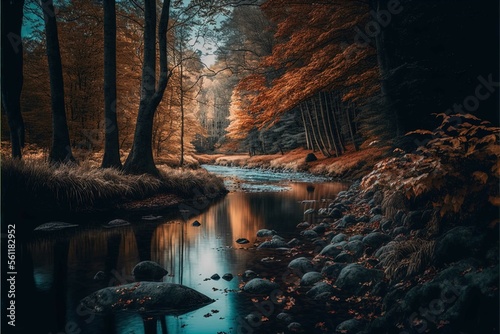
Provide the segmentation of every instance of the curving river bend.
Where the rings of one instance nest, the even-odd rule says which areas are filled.
[[[254,306],[238,292],[241,279],[238,275],[249,269],[263,256],[258,251],[247,249],[253,246],[257,231],[264,228],[273,229],[288,240],[296,234],[295,225],[309,216],[304,216],[304,210],[325,206],[338,192],[347,188],[347,184],[329,181],[324,178],[298,173],[277,173],[252,169],[215,166],[203,166],[208,170],[224,177],[227,186],[231,191],[225,198],[207,208],[203,213],[186,219],[166,217],[154,222],[143,221],[140,216],[75,218],[71,223],[80,223],[80,227],[68,231],[49,234],[36,234],[29,240],[19,241],[18,252],[20,257],[17,290],[17,328],[19,333],[52,333],[81,334],[92,333],[143,334],[144,330],[142,318],[138,314],[122,312],[113,317],[101,317],[86,313],[78,307],[80,299],[103,287],[132,282],[130,274],[135,264],[144,260],[154,260],[170,271],[163,281],[184,284],[199,291],[216,300],[213,304],[179,317],[166,316],[166,325],[169,333],[199,334],[204,333],[239,333],[239,320],[253,310]],[[101,225],[114,218],[128,219],[133,225],[114,229],[104,229]],[[207,279],[215,273],[221,275],[230,273],[235,276],[231,281]],[[111,274],[104,281],[97,281],[92,278],[99,271],[104,271]],[[250,239],[250,244],[240,245],[234,241],[239,238]],[[191,225],[196,219],[202,224],[198,227]],[[158,322],[158,334],[162,325]]]

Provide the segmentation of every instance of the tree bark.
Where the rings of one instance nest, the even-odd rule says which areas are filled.
[[[21,29],[22,25],[24,0],[19,0],[15,1],[2,1],[1,12],[1,84],[2,106],[7,115],[10,132],[12,151],[12,158],[22,158],[22,147],[24,147],[25,133],[24,123],[21,112],[20,99],[23,83],[23,48],[21,36]]]
[[[353,108],[350,103],[349,105],[346,109],[346,112],[347,122],[351,138],[352,141],[356,152],[357,151],[360,150],[359,149],[357,144],[355,138],[351,121],[350,114],[352,108],[353,110]]]
[[[331,126],[330,128],[329,124],[327,128],[327,122],[325,116],[325,111],[323,105],[321,92],[319,92],[318,96],[319,100],[320,110],[321,113],[323,126],[326,138],[328,142],[331,151],[332,147],[335,152],[336,157],[340,156],[339,150],[336,144],[335,139],[331,131]],[[328,111],[326,111],[326,112],[328,116]],[[329,122],[329,117],[328,119],[328,124]],[[327,130],[330,129],[330,132]]]
[[[313,109],[316,122],[317,129],[319,140],[321,144],[320,150],[325,157],[329,157],[331,156],[327,147],[324,140],[321,130],[321,126],[320,126],[316,103],[315,102],[313,97],[311,100],[313,105]]]
[[[56,16],[52,0],[41,0],[42,7],[44,14],[44,19],[45,25],[47,54],[49,69],[51,98],[52,114],[52,124],[53,128],[52,139],[52,144],[49,155],[49,161],[52,163],[61,163],[74,162],[75,160],[72,154],[66,117],[64,95],[64,88],[62,66],[57,27]]]
[[[163,3],[158,32],[160,61],[160,75],[158,85],[156,88],[156,41],[155,37],[156,25],[156,0],[145,0],[144,11],[145,24],[144,29],[144,58],[142,72],[142,78],[141,97],[132,147],[124,166],[124,170],[128,173],[139,174],[147,173],[155,175],[159,173],[154,162],[152,148],[152,132],[154,115],[162,98],[171,74],[167,67],[167,31],[169,18],[170,0],[165,0]]]
[[[115,0],[103,0],[104,24],[104,101],[105,123],[105,139],[104,154],[102,164],[103,169],[111,167],[117,168],[121,168],[119,145],[119,134],[116,109],[117,109],[116,67],[116,15]]]
[[[302,110],[300,110],[302,121],[304,126],[304,130],[306,139],[306,146],[308,150],[312,149],[310,143],[309,135],[308,130],[308,129],[304,115],[304,111],[301,103],[300,108]]]

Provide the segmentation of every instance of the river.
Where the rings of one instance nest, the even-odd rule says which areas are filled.
[[[154,260],[170,271],[163,281],[184,284],[199,291],[216,300],[214,303],[198,310],[178,317],[165,316],[168,333],[198,334],[203,333],[238,333],[238,321],[255,308],[239,291],[242,273],[248,269],[255,269],[254,265],[264,255],[253,249],[257,231],[264,228],[276,230],[280,235],[288,240],[296,234],[295,224],[311,218],[303,212],[310,208],[324,207],[338,192],[347,188],[347,184],[330,181],[324,178],[298,173],[277,173],[252,169],[214,166],[204,166],[207,170],[222,176],[231,192],[223,199],[203,209],[202,213],[185,219],[169,216],[150,223],[135,215],[111,217],[77,217],[67,223],[77,223],[80,227],[55,233],[36,233],[27,240],[18,240],[17,313],[17,327],[20,333],[39,333],[94,334],[98,333],[135,334],[144,333],[142,318],[134,313],[122,312],[111,318],[91,315],[79,309],[79,299],[103,287],[132,282],[131,272],[134,265],[143,260]],[[133,224],[120,228],[106,229],[101,226],[112,218],[128,219]],[[209,279],[215,272],[222,276],[228,272],[235,277],[230,281]],[[105,271],[112,275],[103,281],[97,281],[92,278],[99,271]],[[246,238],[251,242],[243,245],[234,242],[239,238]],[[200,222],[201,226],[192,226],[195,220]]]

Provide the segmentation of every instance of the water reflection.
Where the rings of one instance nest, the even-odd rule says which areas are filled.
[[[24,266],[19,295],[19,321],[25,324],[26,332],[49,333],[68,332],[68,328],[79,333],[115,333],[119,334],[142,333],[160,333],[166,329],[170,333],[199,333],[236,332],[236,318],[253,310],[237,291],[240,280],[238,275],[250,268],[258,255],[255,251],[246,249],[254,244],[240,245],[234,242],[239,238],[246,238],[254,242],[257,230],[264,228],[274,229],[282,236],[291,238],[295,232],[294,226],[303,219],[313,219],[303,214],[306,209],[324,207],[329,203],[325,199],[334,198],[335,194],[347,187],[343,183],[294,183],[286,185],[292,189],[288,192],[270,193],[231,193],[223,200],[211,207],[205,212],[188,220],[168,220],[154,223],[142,221],[138,218],[132,219],[132,226],[113,229],[104,229],[99,226],[81,228],[49,237],[38,236],[28,243],[22,259]],[[107,317],[94,316],[79,309],[79,300],[89,294],[106,286],[122,284],[132,281],[131,272],[135,264],[143,260],[154,260],[170,271],[163,281],[183,284],[195,289],[216,300],[213,304],[196,311],[177,317],[158,317],[144,322],[139,314],[123,312]],[[216,273],[220,275],[230,273],[235,276],[231,281],[206,279]],[[105,280],[97,281],[92,278],[99,271],[105,271]],[[198,227],[192,225],[193,220],[198,220],[202,225]]]

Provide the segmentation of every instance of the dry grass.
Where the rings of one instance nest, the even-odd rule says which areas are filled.
[[[388,278],[395,279],[399,279],[417,274],[427,267],[432,260],[436,242],[433,240],[414,239],[401,242],[397,242],[381,259],[381,263],[385,268],[385,273]]]
[[[172,193],[184,199],[202,193],[224,192],[224,186],[222,180],[203,170],[174,169],[166,167],[160,168],[161,177],[157,178],[150,175],[128,175],[116,169],[102,169],[93,167],[91,162],[86,162],[80,165],[69,165],[51,166],[42,159],[28,160],[30,159],[16,160],[2,158],[1,174],[2,180],[2,204],[16,205],[35,210],[47,211],[54,210],[85,211],[107,207],[119,203],[146,198],[159,193]]]

